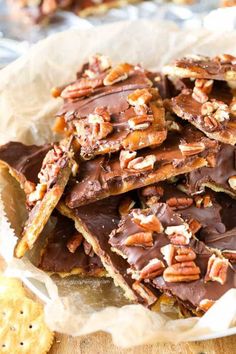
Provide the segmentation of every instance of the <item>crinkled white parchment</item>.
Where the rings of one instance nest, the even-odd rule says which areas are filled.
[[[31,144],[40,144],[55,139],[50,129],[54,115],[61,103],[60,99],[55,100],[50,97],[50,89],[54,86],[65,84],[75,78],[75,73],[90,54],[98,52],[110,55],[114,62],[125,61],[142,64],[148,69],[157,69],[174,58],[190,53],[213,55],[226,52],[236,54],[236,33],[211,33],[204,30],[181,32],[175,25],[161,22],[140,21],[113,24],[81,31],[74,29],[55,35],[37,44],[23,57],[4,69],[0,74],[0,144],[13,140]],[[73,335],[81,335],[101,330],[111,333],[115,344],[124,347],[160,341],[168,341],[175,342],[199,339],[203,336],[213,337],[236,333],[236,289],[231,290],[226,294],[201,318],[193,318],[174,320],[166,315],[152,312],[139,305],[121,305],[126,303],[119,289],[115,287],[109,279],[96,280],[86,279],[79,280],[75,278],[54,281],[48,275],[34,267],[31,262],[35,257],[35,252],[31,252],[30,257],[19,260],[13,258],[13,249],[23,221],[25,217],[24,199],[15,181],[4,172],[0,177],[1,196],[0,201],[0,252],[8,264],[7,274],[19,277],[45,302],[45,316],[47,322],[53,330]]]

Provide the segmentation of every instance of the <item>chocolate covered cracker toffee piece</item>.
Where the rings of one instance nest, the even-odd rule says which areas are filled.
[[[209,137],[224,143],[234,145],[236,144],[236,104],[229,87],[223,82],[213,82],[213,80],[203,80],[197,79],[195,81],[195,85],[193,89],[184,90],[177,96],[171,99],[169,107],[176,115],[189,122],[202,131]]]
[[[217,150],[217,142],[210,140],[202,135],[201,132],[195,130],[190,127],[187,127],[179,134],[175,132],[169,134],[167,141],[161,147],[154,149],[147,149],[140,152],[130,151],[121,151],[119,156],[114,156],[98,157],[93,160],[81,163],[79,173],[77,179],[68,189],[66,193],[66,203],[70,208],[74,208],[113,195],[124,193],[128,191],[161,181],[180,174],[188,172],[207,165],[209,157],[212,157]]]
[[[70,209],[62,202],[59,203],[58,208],[62,214],[74,220],[76,229],[80,232],[92,247],[94,251],[100,258],[109,275],[114,279],[115,284],[120,286],[124,290],[125,294],[130,300],[150,305],[156,301],[156,290],[151,291],[149,285],[133,285],[136,283],[127,272],[128,264],[126,261],[112,251],[108,241],[109,234],[117,227],[121,217],[119,210],[120,210],[120,205],[124,205],[124,200],[128,199],[135,201],[131,195],[123,195],[115,196],[84,206],[74,209]]]
[[[57,274],[63,277],[72,275],[89,276],[105,276],[105,271],[99,258],[97,255],[88,252],[86,242],[82,235],[75,229],[74,222],[58,213],[55,227],[50,234],[42,251],[40,262],[38,266],[41,269],[51,274]]]
[[[215,166],[211,168],[204,167],[199,169],[195,171],[190,172],[187,177],[187,183],[189,187],[189,192],[195,193],[201,190],[205,188],[203,187],[208,187],[212,189],[217,192],[224,192],[235,198],[236,196],[236,147],[231,145],[221,144],[218,152],[215,158]]]
[[[215,254],[201,242],[194,237],[187,223],[166,204],[162,203],[154,204],[150,209],[134,209],[127,217],[123,218],[117,230],[112,232],[110,236],[110,242],[112,249],[126,259],[130,266],[129,272],[138,283],[145,284],[150,284],[162,291],[173,296],[188,309],[192,311],[205,311],[228,290],[236,287],[236,274],[229,264],[228,260],[222,257],[221,254]]]
[[[73,167],[76,163],[73,159],[73,152],[71,148],[71,139],[63,142],[58,145],[55,144],[52,149],[48,152],[43,161],[42,167],[39,173],[39,182],[31,193],[28,194],[27,199],[27,203],[32,209],[26,222],[20,239],[15,249],[15,256],[19,258],[23,256],[27,250],[32,248],[57,204],[63,193],[72,171]]]
[[[12,176],[20,183],[21,187],[27,195],[30,191],[34,190],[35,186],[38,182],[38,174],[41,168],[42,163],[44,158],[48,151],[52,148],[52,144],[46,144],[41,146],[31,145],[25,145],[19,142],[10,142],[10,143],[0,146],[0,167],[6,167],[9,171]]]
[[[236,57],[228,54],[222,54],[212,58],[200,55],[193,54],[177,60],[172,64],[168,65],[164,67],[163,72],[171,76],[175,76],[183,78],[188,78],[218,80],[223,80],[227,81],[236,80]]]
[[[56,122],[56,128],[61,126],[61,120],[64,119],[65,123],[64,129],[75,134],[78,143],[81,147],[81,156],[85,159],[90,159],[97,155],[102,155],[118,151],[124,149],[133,151],[147,147],[159,145],[165,140],[167,133],[165,125],[165,113],[162,100],[157,89],[152,86],[152,82],[148,77],[147,73],[139,66],[134,66],[127,63],[122,63],[112,68],[108,57],[97,55],[90,58],[89,64],[85,64],[76,81],[62,89],[56,89],[65,102],[63,106],[58,113],[59,121]]]

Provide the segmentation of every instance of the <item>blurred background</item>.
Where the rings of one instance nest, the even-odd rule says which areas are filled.
[[[39,40],[45,38],[49,35],[72,27],[81,28],[86,28],[116,21],[142,19],[174,21],[180,28],[189,29],[187,28],[196,29],[203,27],[213,31],[232,30],[236,28],[236,0],[174,0],[170,1],[160,0],[151,1],[125,0],[0,0],[0,69],[27,51],[30,46]]]

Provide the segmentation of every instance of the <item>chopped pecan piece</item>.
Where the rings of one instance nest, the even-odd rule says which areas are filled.
[[[198,208],[205,207],[203,208],[212,207],[213,204],[211,199],[210,195],[206,194],[207,195],[203,195],[195,196],[194,200],[195,200],[196,207]]]
[[[229,260],[234,263],[235,261],[236,263],[236,251],[234,250],[224,250],[223,252],[222,250],[222,255]]]
[[[164,193],[164,189],[163,188],[159,186],[156,186],[152,185],[154,186],[149,186],[142,188],[141,193],[142,196],[147,198],[155,196],[159,197],[160,200],[160,197],[162,197]]]
[[[44,196],[47,190],[47,184],[42,184],[40,183],[36,185],[36,189],[29,194],[27,198],[27,202],[31,205],[33,203],[43,199]]]
[[[119,158],[120,162],[120,165],[122,169],[125,168],[127,168],[130,162],[135,159],[135,158],[137,154],[137,152],[135,151],[121,150]]]
[[[109,122],[111,121],[111,117],[109,112],[107,108],[108,107],[97,107],[96,109],[95,107],[94,114],[101,117],[102,117],[102,118],[105,122]]]
[[[232,55],[228,54],[221,54],[217,56],[214,58],[217,62],[218,61],[223,64],[234,64],[232,65],[236,64],[236,57]]]
[[[133,70],[133,66],[127,63],[123,63],[119,64],[110,70],[110,71],[104,79],[103,82],[105,86],[108,86],[113,85],[113,84],[127,79],[129,75],[132,71]]]
[[[183,143],[179,145],[179,149],[180,149],[184,157],[185,155],[186,157],[201,153],[202,152],[205,150],[205,146],[203,142],[198,142],[200,143]]]
[[[100,116],[96,114],[90,114],[88,118],[88,123],[91,124],[92,128],[92,133],[91,133],[93,141],[94,140],[100,140],[105,138],[111,133],[113,129],[113,124],[108,121],[104,121],[104,119]]]
[[[92,257],[94,256],[94,252],[92,247],[90,243],[88,243],[84,238],[83,243],[83,245],[85,254],[90,255],[88,256]]]
[[[128,120],[128,122],[130,129],[135,130],[144,130],[148,128],[150,126],[154,119],[152,115],[143,114],[145,115],[141,115],[133,117]]]
[[[195,219],[191,219],[188,223],[189,225],[190,231],[191,229],[192,234],[196,234],[201,228],[202,226],[200,222]]]
[[[138,246],[146,248],[147,247],[152,247],[153,245],[153,236],[152,232],[141,232],[128,236],[124,243],[126,247],[127,246]]]
[[[203,92],[208,95],[209,94],[211,93],[213,85],[213,80],[197,79],[195,81],[195,88],[198,88]]]
[[[133,106],[144,106],[148,104],[152,99],[152,95],[149,91],[148,89],[138,89],[128,95],[128,99],[127,99],[129,104]]]
[[[189,261],[187,262],[177,263],[170,266],[164,270],[163,277],[166,282],[188,282],[196,280],[200,278],[200,268],[193,261]]]
[[[194,100],[200,103],[204,103],[207,102],[208,98],[208,95],[203,91],[199,88],[195,86],[193,90],[192,96]]]
[[[128,169],[139,170],[140,172],[152,170],[156,161],[156,156],[154,155],[148,155],[145,157],[138,157],[129,162],[127,167]]]
[[[187,224],[180,224],[182,225],[173,226],[169,226],[165,229],[165,233],[168,235],[170,240],[172,244],[179,245],[184,245],[189,244],[189,241],[192,236],[192,235]]]
[[[134,212],[132,220],[137,224],[142,227],[150,231],[154,231],[158,233],[164,232],[163,231],[163,227],[157,216],[152,214],[150,215],[138,214]]]
[[[176,210],[185,209],[189,207],[193,204],[193,199],[188,197],[181,197],[177,198],[175,197],[171,197],[173,198],[169,198],[166,202],[172,209]]]
[[[81,244],[83,240],[83,238],[82,234],[78,233],[75,234],[68,240],[67,245],[68,250],[72,253],[76,253],[75,252],[77,249]]]
[[[214,305],[215,301],[207,299],[202,299],[204,300],[201,300],[199,305],[199,309],[205,312],[206,312]]]
[[[153,258],[155,259],[150,260],[148,264],[140,271],[140,279],[152,279],[162,274],[165,268],[165,266],[163,262],[157,258]]]
[[[125,198],[121,200],[119,207],[119,214],[122,216],[128,215],[130,211],[134,206],[135,205],[135,201],[131,198],[129,196],[125,197]]]
[[[217,124],[213,121],[219,122],[219,123],[229,119],[230,117],[230,110],[228,106],[224,102],[216,100],[217,99],[210,99],[212,100],[208,101],[202,105],[201,110],[202,115],[205,117],[204,120],[205,124],[207,124],[207,122],[212,123],[210,124],[215,125]],[[207,119],[206,117],[208,117],[208,121]]]
[[[135,281],[132,285],[133,290],[135,290],[140,296],[142,298],[146,300],[148,305],[149,305],[153,304],[156,300],[157,299],[155,295],[143,284],[138,281]]]
[[[167,244],[169,245],[164,246],[161,248],[161,252],[163,255],[164,259],[166,262],[168,266],[170,266],[175,263],[175,246],[171,244]]]
[[[205,115],[207,116],[204,117],[204,121],[205,127],[211,131],[216,131],[214,130],[218,129],[219,125],[218,121],[212,116]]]
[[[89,57],[89,70],[95,73],[101,73],[107,70],[111,67],[111,61],[109,57],[104,55],[98,54],[96,54]]]
[[[236,176],[231,176],[228,180],[228,182],[230,186],[233,190],[236,190]]]
[[[225,283],[227,276],[227,272],[229,263],[227,259],[221,258],[214,254],[209,258],[208,262],[207,271],[205,277],[205,281],[216,281],[223,285]]]

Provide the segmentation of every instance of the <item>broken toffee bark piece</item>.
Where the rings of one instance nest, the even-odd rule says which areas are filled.
[[[104,267],[108,273],[114,280],[115,284],[120,286],[124,291],[127,298],[135,302],[139,302],[149,306],[156,301],[157,290],[150,290],[150,286],[140,285],[142,286],[133,287],[134,281],[129,274],[127,274],[128,263],[118,255],[111,251],[111,248],[108,242],[109,234],[117,227],[121,217],[120,210],[124,216],[124,205],[128,206],[126,210],[126,214],[130,211],[130,206],[134,206],[136,200],[126,194],[124,195],[115,196],[84,206],[74,209],[69,209],[62,201],[58,205],[59,211],[64,215],[74,220],[76,229],[80,232],[92,247],[95,253],[99,256]],[[131,202],[133,199],[133,203],[127,203],[127,197]]]
[[[154,204],[150,209],[133,209],[129,215],[122,219],[117,230],[112,232],[109,242],[113,250],[126,259],[130,266],[129,272],[138,283],[150,284],[156,287],[163,292],[173,296],[188,309],[195,312],[199,310],[205,311],[228,290],[236,287],[236,274],[229,264],[228,260],[224,259],[221,255],[216,255],[201,242],[194,237],[188,226],[181,217],[168,207],[166,203]]]
[[[131,190],[161,181],[180,174],[186,173],[198,168],[208,165],[208,159],[214,155],[217,150],[217,142],[208,139],[200,132],[187,126],[180,134],[175,133],[170,133],[166,142],[161,147],[154,149],[148,149],[137,152],[121,151],[119,156],[113,156],[99,157],[93,160],[81,163],[80,167],[80,171],[76,180],[68,189],[66,193],[66,203],[71,209],[113,195],[121,194]]]
[[[106,57],[97,55],[90,58],[89,64],[85,64],[76,81],[61,89],[54,89],[54,95],[59,94],[64,99],[65,103],[58,113],[59,120],[57,126],[61,127],[61,119],[65,119],[65,129],[69,132],[74,132],[77,141],[81,147],[81,156],[85,159],[90,159],[97,155],[103,155],[109,153],[116,152],[122,149],[135,151],[146,147],[160,145],[166,138],[167,133],[165,125],[165,113],[162,100],[157,89],[152,87],[152,82],[149,78],[147,72],[139,66],[134,66],[127,63],[122,63],[111,68],[110,60]],[[160,81],[159,85],[162,86]]]
[[[217,192],[224,192],[235,198],[236,196],[236,147],[231,145],[221,144],[218,152],[215,158],[215,166],[211,168],[204,167],[199,169],[195,171],[190,172],[187,176],[187,184],[189,188],[190,193],[196,193],[205,188],[208,187],[212,189]]]
[[[195,78],[206,79],[221,80],[227,81],[236,80],[236,57],[228,54],[222,54],[218,56],[212,58],[200,55],[195,55],[193,54],[177,60],[171,64],[164,67],[163,72],[168,75],[173,76],[184,78]]]
[[[73,168],[72,166],[77,164],[73,159],[73,152],[71,148],[71,139],[60,143],[60,145],[55,144],[51,150],[47,154],[44,159],[41,170],[39,174],[39,182],[34,190],[27,196],[27,203],[32,209],[26,222],[20,239],[17,244],[15,250],[15,256],[19,258],[25,254],[27,250],[32,248],[61,197],[71,174]]]
[[[44,248],[41,253],[41,258],[38,267],[43,270],[51,274],[57,274],[63,277],[72,275],[89,276],[105,276],[105,271],[98,256],[94,254],[88,253],[83,236],[75,229],[74,223],[72,220],[65,217],[60,214],[57,214],[57,219],[56,224],[50,235],[49,235]]]
[[[8,142],[10,143],[0,146],[0,167],[6,167],[9,171],[12,176],[20,183],[21,187],[27,195],[30,191],[34,190],[35,186],[38,182],[38,174],[41,168],[42,163],[44,158],[48,151],[52,148],[52,144],[46,144],[41,146],[31,145],[25,145],[19,142]]]
[[[183,90],[179,95],[171,99],[169,103],[169,108],[179,117],[188,121],[211,138],[227,144],[236,145],[236,104],[229,87],[223,82],[214,82],[211,80],[204,80],[196,79],[194,88],[192,89]]]

